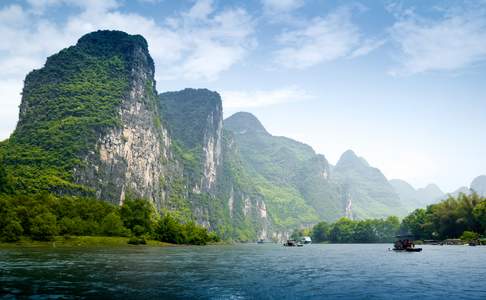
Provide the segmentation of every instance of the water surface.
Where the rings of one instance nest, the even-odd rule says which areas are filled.
[[[486,299],[486,247],[452,246],[425,246],[422,253],[397,253],[388,250],[390,245],[379,244],[359,245],[307,245],[301,248],[289,248],[271,244],[247,244],[243,245],[168,247],[162,248],[135,246],[123,248],[60,248],[0,249],[0,294],[7,298],[30,296],[35,299],[54,298],[86,297],[144,299],[164,298],[197,299],[320,299],[324,298],[385,299],[413,298]]]

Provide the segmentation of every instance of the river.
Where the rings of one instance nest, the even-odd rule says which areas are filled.
[[[242,244],[230,245],[167,247],[162,248],[139,246],[116,248],[22,248],[0,249],[0,295],[6,298],[31,296],[35,299],[52,298],[77,298],[154,299],[158,298],[191,299],[314,299],[330,298],[351,299],[405,299],[414,298],[440,299],[486,299],[486,246],[423,246],[424,250],[420,253],[397,253],[389,250],[389,244],[332,244],[310,245],[300,248],[290,248],[272,244]]]

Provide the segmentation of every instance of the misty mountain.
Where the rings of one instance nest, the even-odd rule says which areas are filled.
[[[360,218],[373,218],[386,216],[392,211],[397,215],[403,215],[407,213],[407,208],[403,206],[398,195],[395,192],[393,188],[380,170],[369,165],[365,159],[356,155],[353,151],[349,150],[343,153],[335,167],[333,168],[332,179],[341,187],[342,193],[347,203],[351,201],[353,215]]]
[[[423,188],[416,189],[404,180],[397,179],[393,179],[389,181],[393,187],[395,191],[399,196],[403,205],[409,209],[414,209],[420,207],[425,207],[430,204],[434,203],[442,199],[445,195],[436,184],[430,184]]]
[[[486,175],[483,175],[476,177],[472,182],[470,186],[470,189],[482,196],[486,196]]]

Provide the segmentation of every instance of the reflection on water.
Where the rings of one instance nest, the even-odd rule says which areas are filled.
[[[154,248],[146,247],[72,249],[0,249],[0,294],[9,297],[34,295],[38,298],[90,297],[143,299],[158,298],[280,299],[307,298],[372,298],[376,299],[419,298],[449,298],[486,299],[486,247],[450,246],[425,246],[422,253],[397,253],[387,250],[391,245],[308,245],[302,248],[291,248],[268,244],[248,244],[223,246]]]

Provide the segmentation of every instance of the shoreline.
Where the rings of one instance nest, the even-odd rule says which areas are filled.
[[[139,246],[160,247],[179,246],[179,245],[153,240],[147,240],[145,245],[134,245],[128,244],[129,237],[92,236],[71,236],[67,237],[63,236],[56,236],[52,241],[37,241],[27,238],[23,238],[16,242],[0,242],[0,249],[13,248],[52,248],[95,247],[135,247]]]

